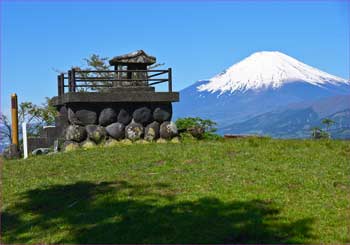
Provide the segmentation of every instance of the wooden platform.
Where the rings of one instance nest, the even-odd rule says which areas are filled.
[[[70,103],[85,103],[87,102],[92,103],[107,102],[111,103],[118,102],[179,102],[179,92],[163,92],[141,91],[122,91],[120,92],[107,93],[97,92],[90,92],[86,93],[82,92],[69,92],[64,94],[60,96],[53,97],[53,105],[58,106]]]

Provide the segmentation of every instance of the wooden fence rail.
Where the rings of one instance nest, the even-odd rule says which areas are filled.
[[[84,91],[85,92],[97,90],[99,88],[111,88],[115,87],[115,82],[123,82],[123,86],[128,86],[126,82],[130,82],[130,85],[136,82],[144,82],[149,86],[167,82],[168,84],[168,92],[172,92],[172,69],[168,68],[167,70],[83,70],[71,69],[66,73],[62,73],[57,76],[58,96],[62,95],[66,92],[65,88],[68,88],[68,92],[72,93]],[[81,88],[81,89],[77,91],[77,88]],[[135,75],[135,78],[131,77]],[[126,79],[125,74],[127,77]]]

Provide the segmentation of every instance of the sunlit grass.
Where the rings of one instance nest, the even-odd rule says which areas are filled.
[[[262,139],[229,140],[192,142],[177,144],[140,144],[91,149],[14,161],[4,161],[2,168],[2,242],[7,243],[344,243],[349,242],[350,198],[350,142],[340,141],[282,140]]]

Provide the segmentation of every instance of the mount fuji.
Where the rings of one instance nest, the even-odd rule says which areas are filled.
[[[253,54],[232,66],[210,79],[198,81],[186,88],[180,91],[180,102],[174,105],[174,117],[192,117],[197,116],[210,119],[218,123],[219,129],[224,128],[234,123],[240,123],[265,113],[277,110],[282,110],[292,104],[309,103],[313,101],[318,101],[327,98],[342,95],[350,95],[350,81],[327,73],[305,64],[298,60],[280,52],[274,51],[261,51]]]

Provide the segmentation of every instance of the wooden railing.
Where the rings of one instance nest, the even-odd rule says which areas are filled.
[[[172,69],[168,68],[167,70],[83,70],[71,69],[66,73],[62,73],[57,77],[58,87],[58,96],[62,95],[66,92],[95,92],[111,88],[139,86],[140,82],[144,86],[150,86],[162,83],[168,83],[168,92],[172,92]]]

